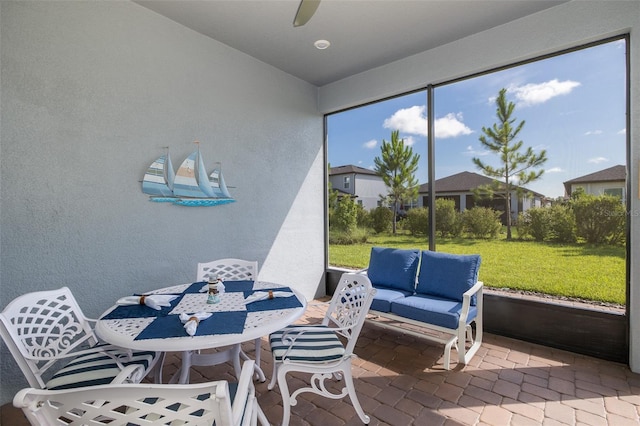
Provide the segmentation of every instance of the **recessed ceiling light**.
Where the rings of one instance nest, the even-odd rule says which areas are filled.
[[[318,49],[322,50],[326,49],[330,46],[330,42],[326,40],[321,39],[314,42],[314,46]]]

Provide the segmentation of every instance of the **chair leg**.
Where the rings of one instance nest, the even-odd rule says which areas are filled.
[[[291,404],[292,404],[288,387],[286,380],[286,376],[287,370],[284,368],[280,368],[277,374],[277,380],[283,402],[283,416],[281,426],[288,426],[290,420]]]
[[[365,414],[360,403],[356,393],[351,371],[350,365],[343,370],[343,378],[348,391],[349,396],[353,406],[357,413],[361,421],[365,424],[369,424],[370,420],[369,416]]]
[[[277,365],[278,367],[278,360],[277,362],[274,356],[273,358],[273,367],[271,379],[269,384],[268,385],[268,390],[272,390],[275,386],[277,378],[277,374],[278,370]]]
[[[261,367],[261,362],[260,364],[261,356],[261,351],[262,339],[260,338],[256,338],[255,341],[255,362],[257,379],[261,382],[265,382],[266,378]]]
[[[153,368],[153,372],[154,382],[158,384],[162,384],[162,377],[163,365],[165,360],[166,354],[166,352],[162,352]]]

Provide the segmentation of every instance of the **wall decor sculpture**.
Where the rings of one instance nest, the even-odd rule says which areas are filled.
[[[150,200],[156,202],[168,202],[176,205],[189,206],[214,206],[236,202],[229,193],[222,174],[221,164],[217,162],[212,172],[208,176],[197,140],[198,148],[183,161],[177,172],[174,171],[168,151],[153,162],[146,171],[142,183],[142,189],[143,193],[150,195]]]

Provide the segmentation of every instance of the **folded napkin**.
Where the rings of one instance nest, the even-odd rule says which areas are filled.
[[[201,312],[190,314],[182,313],[178,316],[183,324],[186,331],[190,336],[194,336],[196,332],[199,322],[208,318],[212,315],[211,313]]]
[[[222,281],[220,280],[217,284],[217,288],[218,294],[220,294],[224,293],[225,289],[225,287]],[[205,283],[203,287],[198,291],[201,293],[207,293],[209,288],[209,284],[207,283]]]
[[[141,296],[129,296],[121,298],[117,301],[117,305],[145,305],[156,310],[161,310],[162,307],[169,307],[171,301],[178,297],[177,295],[143,295]]]
[[[279,297],[290,297],[294,295],[292,292],[282,291],[274,291],[271,290],[267,291],[257,291],[252,294],[245,299],[245,304],[247,304],[258,301],[271,299]]]

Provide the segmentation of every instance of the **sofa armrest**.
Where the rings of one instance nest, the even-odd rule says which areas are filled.
[[[460,316],[459,323],[459,327],[463,328],[466,324],[471,304],[471,296],[477,295],[476,305],[478,308],[478,315],[482,315],[481,308],[482,310],[482,297],[483,281],[477,281],[472,287],[463,294],[463,303]]]

